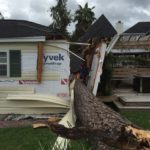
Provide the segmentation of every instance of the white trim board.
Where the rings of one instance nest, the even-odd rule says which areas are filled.
[[[0,38],[0,43],[5,42],[37,42],[42,41],[40,42],[45,42],[45,36],[34,36],[32,37],[21,37],[7,38]]]

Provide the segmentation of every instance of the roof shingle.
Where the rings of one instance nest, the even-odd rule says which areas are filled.
[[[145,34],[149,32],[150,32],[150,22],[139,22],[133,26],[125,31],[124,33],[136,33]]]
[[[29,21],[21,20],[0,20],[0,38],[6,38],[21,37],[25,37],[42,36],[52,36],[61,35],[61,34],[55,31],[50,30],[50,28],[46,26],[35,23]]]

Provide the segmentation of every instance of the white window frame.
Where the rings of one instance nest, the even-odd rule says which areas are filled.
[[[1,77],[9,77],[10,76],[10,72],[9,59],[9,50],[0,50],[0,52],[5,52],[7,57],[7,63],[0,63],[0,65],[6,64],[7,66],[7,75],[6,76],[4,75],[5,76],[1,75],[0,76]]]

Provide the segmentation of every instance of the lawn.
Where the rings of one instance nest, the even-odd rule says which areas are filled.
[[[129,119],[127,120],[129,120],[141,127],[145,129],[146,129],[150,130],[150,111],[129,111],[127,112],[122,112],[121,115],[122,115],[127,118]]]
[[[56,137],[48,128],[34,129],[31,127],[23,127],[21,128],[6,128],[0,129],[0,150],[51,150],[54,143],[56,139]],[[68,150],[83,150],[83,147],[87,150],[91,147],[90,146],[86,141],[81,140],[79,141],[72,141],[70,147],[68,147]]]

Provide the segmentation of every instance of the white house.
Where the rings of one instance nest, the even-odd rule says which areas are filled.
[[[0,114],[11,113],[45,113],[66,112],[69,106],[69,89],[68,82],[69,84],[70,66],[69,49],[69,45],[65,38],[59,33],[51,30],[48,27],[31,22],[27,21],[19,20],[0,20]]]

